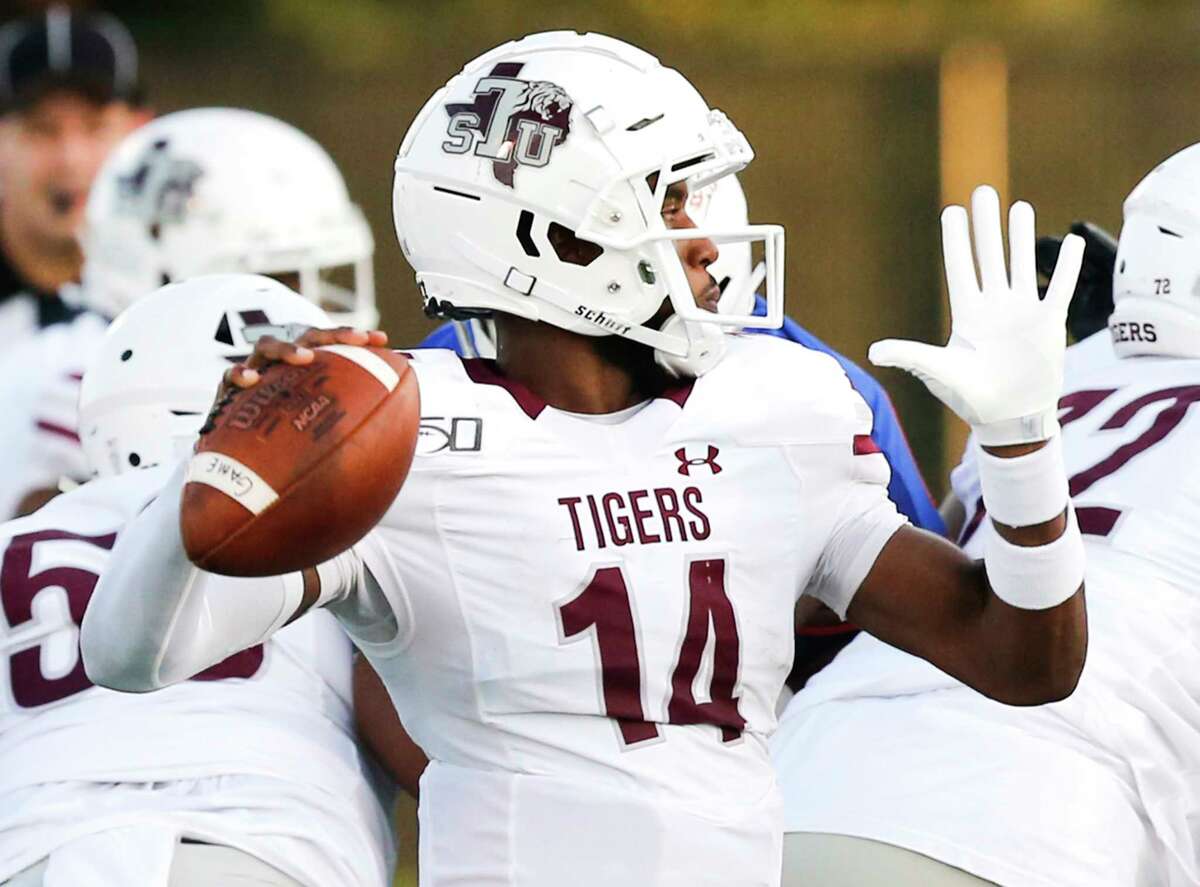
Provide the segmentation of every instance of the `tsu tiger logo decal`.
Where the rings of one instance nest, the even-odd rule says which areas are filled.
[[[161,139],[154,142],[144,153],[133,171],[118,180],[118,197],[123,211],[143,221],[156,240],[163,225],[169,223],[178,223],[183,220],[195,183],[203,174],[202,168],[192,161],[171,155],[167,139]]]
[[[517,166],[544,167],[549,163],[554,147],[566,141],[570,130],[570,111],[574,102],[560,86],[547,81],[529,81],[517,79],[523,63],[499,63],[476,84],[473,101],[446,104],[446,110],[450,118],[447,130],[448,139],[442,143],[442,149],[451,154],[465,154],[472,151],[477,156],[491,159],[493,172],[498,181],[512,188]]]

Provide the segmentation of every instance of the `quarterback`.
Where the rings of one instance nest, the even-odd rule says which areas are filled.
[[[1032,207],[1017,203],[1010,216],[1013,276],[1006,275],[995,191],[978,191],[973,216],[984,285],[974,280],[966,210],[948,209],[944,222],[956,334],[947,348],[895,341],[874,346],[875,362],[911,368],[974,426],[986,448],[979,467],[993,522],[985,568],[940,538],[908,526],[887,497],[887,464],[870,439],[870,412],[833,358],[768,336],[741,336],[729,330],[781,323],[783,230],[773,225],[698,230],[686,212],[689,191],[737,171],[754,157],[744,136],[683,77],[640,50],[612,38],[555,31],[506,44],[474,60],[431,97],[408,130],[395,163],[395,229],[431,311],[452,318],[494,315],[497,359],[468,361],[440,349],[413,354],[426,430],[404,487],[384,520],[359,545],[311,571],[304,589],[284,588],[254,606],[209,596],[182,551],[178,511],[185,473],[179,470],[118,543],[85,628],[85,654],[104,664],[93,675],[107,685],[147,691],[183,679],[215,658],[269,636],[284,615],[323,605],[339,618],[383,680],[405,725],[431,760],[419,784],[423,885],[778,885],[781,865],[782,810],[766,742],[792,655],[794,603],[808,593],[873,634],[933,662],[996,700],[1030,706],[1069,696],[1085,660],[1083,549],[1067,491],[1054,412],[1064,351],[1063,319],[1079,262],[1078,241],[1067,240],[1047,299],[1037,299]],[[721,245],[758,242],[765,249],[765,317],[722,292],[709,271]],[[229,371],[229,385],[252,386],[266,361],[311,361],[314,344],[372,342],[367,333],[312,331],[297,344],[260,340],[250,361]]]
[[[389,875],[390,829],[354,742],[350,701],[352,648],[333,616],[317,611],[285,627],[265,643],[233,653],[199,675],[160,694],[135,697],[94,686],[81,660],[78,639],[96,583],[127,523],[156,496],[174,465],[189,452],[221,373],[263,333],[285,336],[289,325],[328,324],[327,315],[277,282],[257,276],[229,274],[166,287],[136,303],[106,333],[82,382],[81,427],[85,456],[100,477],[49,503],[33,515],[0,525],[0,602],[4,618],[0,650],[0,885],[18,887],[86,884],[90,887],[173,887],[249,883],[287,887],[384,887]],[[253,601],[260,585],[300,581],[286,578],[262,580],[213,579],[214,591]],[[133,595],[153,593],[139,582]]]
[[[912,852],[904,864],[922,883],[1032,885],[1051,887],[1179,887],[1200,883],[1200,800],[1194,775],[1200,771],[1200,661],[1195,640],[1200,634],[1200,550],[1196,537],[1200,507],[1200,410],[1200,307],[1195,242],[1200,226],[1200,144],[1174,155],[1150,173],[1127,198],[1112,280],[1114,307],[1106,328],[1069,349],[1059,415],[1071,491],[1086,544],[1091,650],[1078,691],[1065,702],[1029,711],[996,706],[921,661],[866,637],[855,642],[788,707],[772,745],[785,795],[789,868],[796,884],[906,885],[896,866],[904,848]],[[960,539],[968,556],[983,556],[993,531],[975,443],[952,475],[953,488],[968,517]]]

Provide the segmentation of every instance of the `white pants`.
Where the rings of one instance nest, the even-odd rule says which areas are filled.
[[[205,844],[182,843],[177,846],[172,862],[169,881],[170,887],[272,887],[302,887],[298,882],[249,854],[227,847]],[[0,887],[42,887],[48,860],[43,860],[4,882]]]
[[[833,834],[815,833],[789,833],[784,835],[782,887],[986,887],[995,884],[923,855],[891,845],[866,839]]]

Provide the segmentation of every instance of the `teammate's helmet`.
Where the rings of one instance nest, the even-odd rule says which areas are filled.
[[[1145,177],[1130,194],[1124,203],[1124,221],[1119,240],[1114,277],[1114,310],[1109,322],[1116,352],[1120,357],[1146,354],[1200,358],[1200,144],[1186,148],[1166,160]]]
[[[351,201],[341,175],[327,153],[311,138],[284,122],[247,110],[210,108],[171,113],[148,124],[126,138],[105,162],[90,191],[81,238],[85,257],[80,295],[86,305],[112,318],[138,298],[164,284],[199,274],[248,272],[296,278],[300,292],[311,301],[328,309],[337,323],[370,327],[377,323],[372,266],[373,240],[362,212]]]
[[[660,213],[667,186],[683,180],[694,190],[744,167],[754,156],[744,136],[721,112],[712,110],[686,78],[639,49],[609,37],[553,31],[506,44],[469,63],[426,103],[406,134],[395,165],[394,214],[400,244],[414,270],[429,313],[460,319],[496,310],[546,322],[586,336],[620,335],[654,348],[662,364],[675,373],[698,374],[712,366],[723,352],[722,327],[777,327],[782,321],[783,228],[774,225],[668,230]],[[674,242],[708,237],[718,244],[762,242],[765,255],[768,317],[706,312],[696,306]],[[645,326],[669,297],[675,314],[659,331]]]
[[[182,283],[167,285],[134,303],[112,323],[88,367],[81,384],[79,432],[84,452],[92,471],[101,477],[178,460],[188,453],[206,417],[222,376],[232,362],[246,357],[263,334],[290,340],[309,327],[329,327],[329,318],[322,310],[277,281],[257,275],[225,274],[194,277]]]

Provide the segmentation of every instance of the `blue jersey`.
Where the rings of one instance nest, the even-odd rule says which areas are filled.
[[[838,361],[854,387],[872,409],[874,421],[871,437],[887,459],[891,469],[891,479],[888,490],[890,497],[897,507],[914,525],[941,535],[945,535],[945,526],[920,473],[893,406],[882,386],[860,367],[789,318],[785,318],[779,330],[752,330],[752,332],[780,337],[828,354]],[[460,337],[453,324],[447,323],[434,330],[418,347],[450,349],[462,354]],[[756,312],[765,314],[765,301],[759,296]],[[471,335],[468,325],[463,323],[463,335]]]

